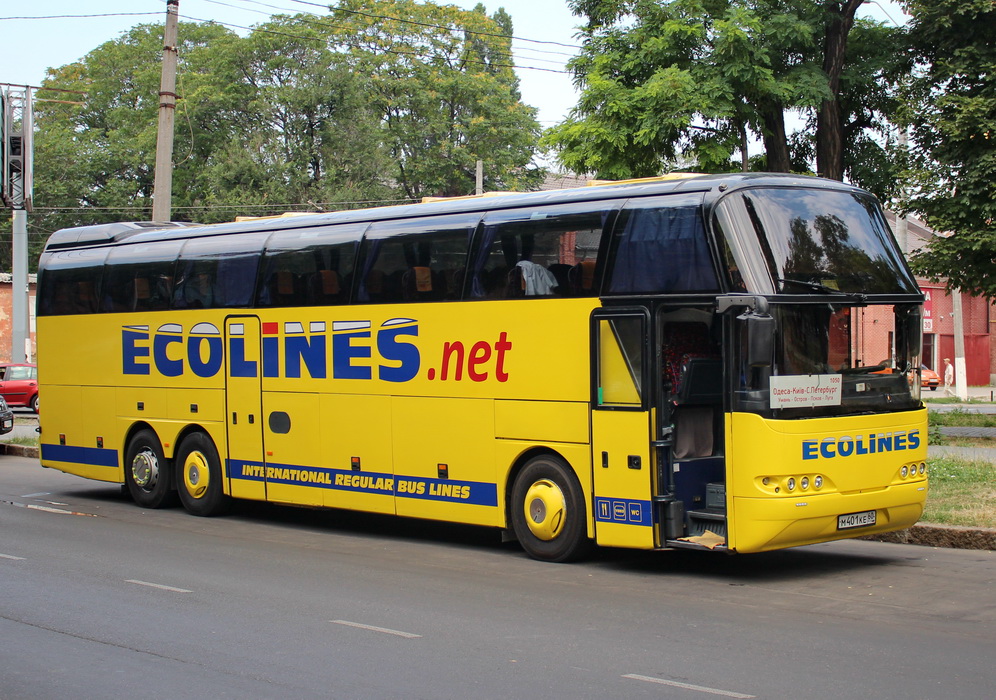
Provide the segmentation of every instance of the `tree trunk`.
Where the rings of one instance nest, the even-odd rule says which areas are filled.
[[[837,180],[843,180],[844,127],[841,106],[839,101],[840,79],[844,66],[848,35],[853,26],[855,13],[864,0],[846,0],[846,2],[825,2],[824,7],[827,14],[827,21],[824,42],[824,53],[823,68],[832,97],[822,102],[817,113],[816,145],[817,171],[820,176]]]
[[[767,171],[772,172],[790,172],[791,164],[784,121],[784,111],[781,105],[764,106],[761,114],[763,121],[763,138],[767,159]]]

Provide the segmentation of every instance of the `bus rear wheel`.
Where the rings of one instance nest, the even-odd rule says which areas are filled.
[[[176,493],[173,487],[173,473],[170,465],[164,456],[161,445],[155,433],[147,428],[135,433],[129,442],[125,456],[125,483],[130,496],[140,506],[147,508],[159,508],[175,505]]]
[[[197,432],[186,436],[179,445],[175,462],[177,489],[181,501],[185,509],[193,515],[208,517],[224,513],[230,504],[230,498],[224,494],[220,462],[217,451],[211,439],[205,433]]]
[[[528,555],[538,560],[554,562],[565,562],[580,559],[588,552],[591,543],[586,534],[585,504],[580,485],[569,466],[561,458],[551,455],[542,455],[529,460],[518,475],[513,486],[511,500],[511,516],[513,528],[517,538]]]

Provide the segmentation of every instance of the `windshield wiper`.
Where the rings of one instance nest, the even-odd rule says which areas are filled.
[[[777,281],[783,284],[788,283],[803,286],[813,291],[816,291],[836,296],[842,296],[864,303],[866,300],[866,295],[859,293],[848,293],[828,286],[813,280],[803,280],[788,278],[777,278]]]

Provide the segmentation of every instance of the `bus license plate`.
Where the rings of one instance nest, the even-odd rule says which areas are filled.
[[[875,525],[877,512],[874,510],[840,515],[838,515],[838,530],[841,530]]]

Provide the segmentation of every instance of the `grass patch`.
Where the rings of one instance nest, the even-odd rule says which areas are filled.
[[[957,410],[942,412],[938,411],[928,412],[928,421],[930,425],[947,426],[972,427],[996,427],[996,415],[992,414],[984,414]]]
[[[38,437],[14,436],[12,437],[0,439],[0,442],[8,444],[13,444],[31,447],[38,447]]]
[[[921,393],[921,401],[929,406],[942,404],[947,405],[955,404],[972,405],[993,405],[995,402],[988,399],[970,398],[963,400],[957,397],[945,397],[941,396],[937,397],[925,396]]]
[[[983,460],[971,460],[949,457],[941,457],[929,460],[929,493],[922,522],[973,527],[996,528],[996,464]]]

